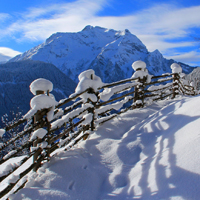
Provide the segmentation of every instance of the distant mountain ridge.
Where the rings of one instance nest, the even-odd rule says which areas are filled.
[[[4,55],[5,54],[0,53],[0,64],[7,63],[5,62],[9,61],[12,57]]]
[[[165,59],[159,51],[149,52],[144,44],[134,35],[130,33],[127,29],[123,31],[117,31],[100,27],[86,26],[82,31],[75,33],[56,33],[49,37],[45,42],[10,60],[11,62],[16,61],[29,60],[37,60],[53,64],[57,67],[69,77],[77,82],[78,80],[78,75],[83,71],[89,69],[94,69],[97,75],[101,77],[104,82],[111,82],[127,78],[132,76],[133,70],[130,65],[137,60],[142,60],[147,63],[147,67],[150,73],[156,75],[171,72],[170,66],[174,61]],[[184,73],[190,73],[194,68],[182,63],[181,64]]]
[[[53,91],[51,92],[55,97],[58,102],[61,99],[66,98],[75,91],[76,83],[68,77],[53,65],[39,61],[25,60],[27,61],[16,62],[12,62],[4,64],[0,64],[0,116],[1,116],[7,113],[9,116],[9,112],[12,111],[16,112],[21,111],[24,115],[30,108],[30,101],[33,96],[29,89],[29,86],[31,82],[38,78],[45,78],[49,80],[53,83]]]

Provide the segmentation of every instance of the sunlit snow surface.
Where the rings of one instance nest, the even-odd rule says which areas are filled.
[[[37,174],[32,173],[29,177],[29,181],[24,188],[10,198],[16,200],[81,200],[123,200],[130,199],[153,200],[161,199],[168,200],[198,200],[200,197],[200,130],[200,96],[195,97],[176,99],[177,100],[163,101],[145,108],[130,111],[100,126],[96,132],[92,133],[87,140],[78,144],[77,147],[66,152],[60,152],[53,156],[50,162],[39,169]]]

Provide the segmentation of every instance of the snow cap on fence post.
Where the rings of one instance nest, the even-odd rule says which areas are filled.
[[[82,92],[87,89],[90,88],[92,88],[96,93],[98,89],[98,88],[103,86],[103,82],[102,82],[101,78],[96,75],[95,74],[94,70],[90,69],[85,71],[84,71],[78,76],[79,82],[75,90],[76,93],[78,93]]]
[[[179,92],[178,87],[179,87],[178,83],[178,79],[179,79],[181,72],[182,74],[182,69],[180,65],[178,63],[175,63],[171,64],[170,68],[172,69],[172,73],[174,73],[173,78],[174,76],[173,83],[173,90],[172,99],[176,97],[176,96]],[[179,75],[179,76],[177,75],[178,73]]]
[[[42,78],[39,78],[35,80],[31,83],[30,87],[30,91],[35,95],[39,94],[43,94],[45,93],[47,94],[53,90],[53,86],[52,82],[46,79]]]
[[[142,70],[144,71],[146,68],[146,63],[140,60],[136,61],[132,64],[132,67],[135,71]]]
[[[87,101],[87,99],[89,99],[93,102],[96,102],[97,100],[97,96],[94,94],[95,93],[98,92],[98,88],[102,87],[104,84],[101,79],[101,78],[96,75],[95,74],[94,70],[90,69],[83,72],[78,76],[79,82],[75,90],[75,94],[81,93],[85,91],[87,89],[93,89],[94,92],[94,93],[91,93],[88,92],[81,95],[80,97],[85,101]],[[73,97],[74,94],[70,96],[71,97]]]
[[[171,64],[170,68],[172,69],[172,73],[178,73],[178,74],[182,73],[182,69],[180,65],[178,63],[174,63],[172,64]]]
[[[146,68],[146,63],[144,61],[138,60],[139,61],[135,61],[132,65],[132,67],[135,71],[131,78],[137,78],[142,79],[146,78],[146,82],[148,83],[151,82],[151,77],[153,77],[149,74],[147,69]]]

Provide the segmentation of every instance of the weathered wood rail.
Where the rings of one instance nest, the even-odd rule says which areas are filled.
[[[176,72],[172,74],[166,74],[159,76],[155,76],[151,77],[151,82],[146,82],[146,77],[132,78],[119,81],[114,83],[104,84],[95,90],[93,87],[89,87],[79,93],[75,93],[68,98],[62,100],[54,107],[53,114],[54,117],[50,120],[47,119],[48,113],[52,111],[52,107],[42,109],[38,110],[31,118],[37,119],[14,137],[0,146],[0,151],[3,151],[11,145],[14,148],[0,160],[0,166],[3,170],[0,175],[0,198],[7,198],[11,194],[16,192],[25,185],[27,179],[26,177],[31,170],[37,171],[37,170],[43,163],[48,162],[55,153],[57,149],[67,150],[83,139],[84,140],[99,126],[117,116],[131,109],[143,107],[151,101],[156,101],[168,98],[174,98],[178,95],[196,95],[194,87],[183,84],[180,77]],[[28,118],[22,118],[18,122],[3,128],[6,132],[26,122]],[[25,142],[22,146],[15,148],[14,144],[24,136],[28,136],[30,140]],[[32,135],[39,130],[46,131],[44,135],[40,135],[31,139]],[[29,153],[19,156],[25,148]],[[71,106],[60,109],[65,105],[71,101]],[[16,162],[8,169],[6,168],[10,162]],[[13,159],[17,157],[18,158],[17,162]]]

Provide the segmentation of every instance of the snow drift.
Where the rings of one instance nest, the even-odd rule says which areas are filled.
[[[189,98],[182,98],[174,100],[166,100],[155,103],[148,107],[140,109],[131,110],[110,121],[99,127],[97,131],[93,132],[87,140],[80,143],[75,148],[65,152],[61,150],[54,154],[50,162],[46,164],[35,173],[31,174],[25,188],[21,190],[10,198],[14,200],[20,199],[61,200],[85,200],[104,199],[108,200],[143,199],[153,200],[160,199],[182,200],[187,199],[198,199],[200,195],[199,185],[200,183],[200,161],[199,157],[200,147],[199,143],[200,141],[199,133],[200,125],[200,105],[199,107],[200,96]]]

